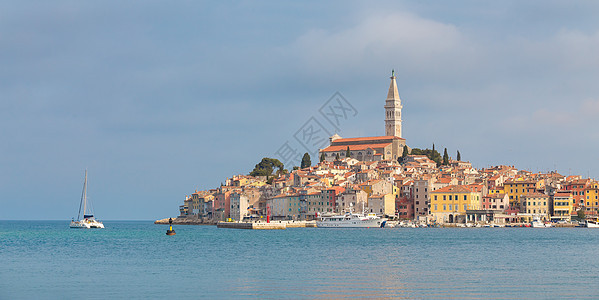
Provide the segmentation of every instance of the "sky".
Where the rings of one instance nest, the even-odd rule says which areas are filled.
[[[85,169],[89,170],[88,197],[93,202],[96,216],[105,220],[152,220],[178,215],[178,207],[193,191],[217,187],[229,176],[249,173],[263,157],[276,157],[284,144],[304,153],[295,138],[305,125],[315,120],[329,131],[347,137],[384,135],[384,105],[391,73],[394,69],[403,106],[403,135],[409,147],[447,149],[451,157],[459,150],[462,158],[479,168],[503,164],[533,171],[551,171],[599,179],[599,54],[599,1],[465,1],[88,1],[0,1],[0,219],[23,220],[67,220],[77,216]],[[337,127],[327,124],[319,110],[338,92],[354,110]]]

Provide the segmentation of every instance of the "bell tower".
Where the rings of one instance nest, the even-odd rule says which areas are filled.
[[[402,137],[402,124],[401,113],[402,107],[397,86],[395,74],[393,69],[391,78],[390,76],[391,81],[385,105],[385,136],[393,136]]]

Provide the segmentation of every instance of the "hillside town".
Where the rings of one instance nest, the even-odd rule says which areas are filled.
[[[238,175],[227,179],[221,187],[204,191],[197,191],[186,197],[180,208],[180,218],[192,219],[207,223],[226,220],[241,220],[269,215],[272,220],[312,220],[322,215],[337,214],[352,210],[364,211],[394,219],[418,221],[433,224],[480,222],[508,223],[517,222],[530,222],[534,216],[539,216],[542,220],[556,222],[568,222],[580,216],[596,217],[599,207],[599,182],[579,176],[565,176],[556,172],[534,173],[511,166],[497,166],[475,170],[468,162],[450,160],[448,165],[438,165],[424,155],[408,155],[402,163],[392,160],[362,161],[349,157],[334,161],[324,161],[315,166],[296,170],[271,179],[261,176]]]
[[[385,105],[385,136],[344,138],[336,134],[329,138],[329,146],[319,150],[319,163],[313,166],[307,153],[301,167],[290,171],[283,169],[283,164],[276,159],[264,158],[250,175],[239,175],[229,178],[218,188],[196,192],[186,196],[178,218],[201,223],[213,223],[226,220],[238,221],[266,218],[273,220],[313,220],[319,217],[353,211],[374,214],[393,220],[410,220],[426,224],[443,224],[488,223],[503,224],[529,222],[536,218],[546,222],[562,223],[587,217],[597,217],[599,206],[599,181],[580,176],[564,176],[555,171],[535,173],[503,165],[479,169],[474,168],[470,162],[462,161],[458,151],[456,159],[450,159],[445,148],[442,160],[434,145],[431,150],[410,149],[402,135],[402,105],[397,87],[396,78],[393,71]]]

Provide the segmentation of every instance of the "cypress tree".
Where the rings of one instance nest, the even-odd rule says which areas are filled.
[[[339,153],[337,153],[335,157],[335,161],[336,159],[338,162],[339,158]]]
[[[457,160],[457,161],[461,161],[461,155],[458,149],[457,154],[457,158],[456,156]]]
[[[408,151],[408,147],[406,146],[404,146],[403,149],[402,157],[404,158],[408,155],[409,155]]]
[[[443,165],[449,165],[449,157],[447,152],[447,148],[444,149],[443,161]]]
[[[311,162],[309,154],[306,152],[303,156],[301,163],[301,169],[306,168],[311,166]]]
[[[320,157],[320,162],[326,161],[325,160],[325,155],[323,152]]]
[[[346,157],[348,157],[348,159],[351,155],[350,149],[348,145],[346,153]]]

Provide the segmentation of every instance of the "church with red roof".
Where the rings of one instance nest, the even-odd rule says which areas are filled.
[[[319,152],[323,156],[325,161],[332,161],[345,158],[349,148],[350,157],[362,161],[396,160],[402,155],[404,147],[406,147],[405,139],[401,137],[402,133],[402,123],[401,114],[402,106],[394,73],[392,71],[391,81],[385,105],[385,136],[350,138],[342,138],[336,134],[330,137],[330,145]]]

